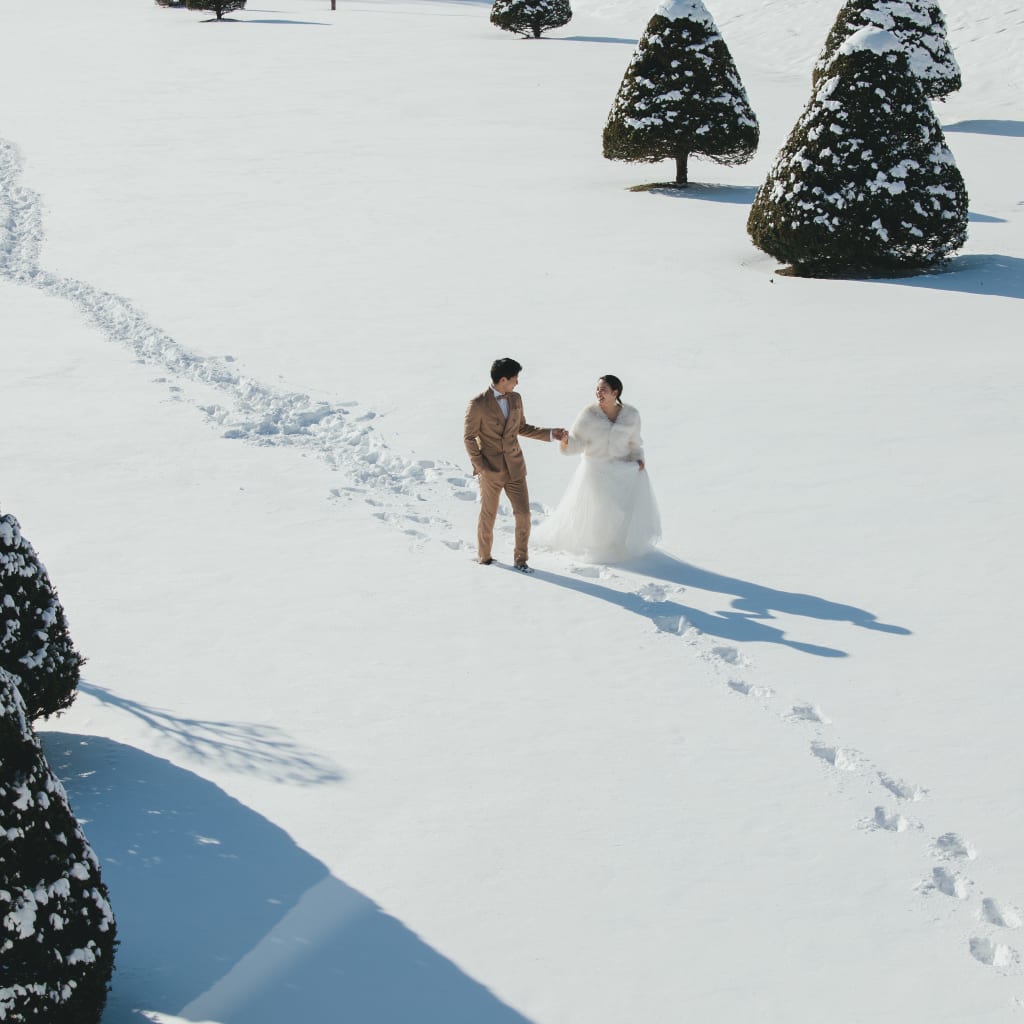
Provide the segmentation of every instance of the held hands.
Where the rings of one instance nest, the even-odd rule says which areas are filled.
[[[551,435],[554,440],[557,440],[564,445],[568,438],[568,431],[564,428],[553,428],[551,431]]]

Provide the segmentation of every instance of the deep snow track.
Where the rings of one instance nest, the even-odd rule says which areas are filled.
[[[474,500],[475,492],[456,466],[402,458],[389,449],[371,425],[377,414],[353,404],[337,405],[312,401],[306,394],[277,392],[233,370],[229,360],[193,354],[154,324],[127,299],[80,281],[53,273],[38,265],[44,235],[41,197],[21,183],[22,167],[18,151],[10,142],[0,139],[0,276],[70,302],[107,338],[129,349],[141,363],[158,367],[174,377],[174,382],[224,436],[263,445],[286,445],[314,454],[349,477],[356,493],[363,492],[371,504],[384,507],[380,518],[431,524],[443,533],[453,528],[438,510],[454,495]]]
[[[445,512],[453,500],[476,501],[475,483],[454,464],[402,458],[384,443],[372,425],[377,414],[354,403],[334,405],[312,401],[306,394],[278,392],[233,370],[230,359],[194,355],[154,324],[126,298],[41,268],[39,262],[44,233],[41,197],[21,183],[22,164],[15,146],[0,139],[0,277],[70,302],[107,338],[129,349],[140,362],[162,369],[157,381],[201,410],[224,437],[264,445],[288,446],[318,457],[347,478],[347,484],[332,491],[334,498],[364,499],[375,516],[419,543],[436,540],[453,549],[467,549]],[[754,667],[736,648],[719,644],[687,620],[688,609],[675,600],[687,588],[637,582],[606,567],[582,566],[555,555],[549,561],[582,591],[599,586],[621,592],[624,606],[648,619],[659,633],[677,636],[694,657],[710,666],[710,682],[721,690],[722,700],[752,703],[766,714],[765,727],[788,728],[808,752],[808,766],[829,777],[836,793],[855,787],[865,815],[853,825],[899,842],[901,833],[921,840],[921,878],[915,889],[921,898],[949,901],[965,919],[966,955],[1001,973],[1022,974],[1021,956],[1003,937],[1021,926],[1024,912],[998,895],[979,893],[965,870],[979,855],[964,836],[930,826],[910,813],[929,792],[923,786],[905,781],[839,740],[832,722],[816,704],[788,699],[780,710],[774,688],[748,679]],[[499,528],[511,533],[509,512],[503,507]]]

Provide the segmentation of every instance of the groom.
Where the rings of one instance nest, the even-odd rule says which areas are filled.
[[[506,493],[515,517],[514,563],[516,569],[528,573],[533,571],[528,565],[528,545],[531,523],[525,461],[518,440],[519,435],[547,441],[564,438],[565,428],[539,428],[525,422],[521,397],[514,393],[522,367],[513,358],[495,360],[491,367],[491,386],[470,401],[465,417],[464,441],[475,475],[479,477],[481,501],[478,524],[478,562],[490,566],[495,519],[502,490]]]

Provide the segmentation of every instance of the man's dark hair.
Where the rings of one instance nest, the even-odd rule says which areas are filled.
[[[510,357],[506,357],[495,360],[492,365],[490,371],[492,383],[496,383],[503,378],[510,378],[518,376],[522,369],[522,365]]]

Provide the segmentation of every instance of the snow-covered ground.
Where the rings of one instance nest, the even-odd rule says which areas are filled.
[[[818,0],[727,0],[711,5],[762,122],[762,148],[750,166],[692,163],[689,192],[629,193],[629,185],[671,177],[671,169],[604,162],[600,128],[651,8],[634,0],[580,1],[571,24],[536,42],[492,29],[485,2],[280,0],[220,26],[140,0],[5,0],[0,6],[0,397],[2,509],[17,515],[60,591],[78,648],[89,658],[76,707],[45,725],[44,745],[100,858],[119,924],[119,961],[105,1021],[611,1024],[1018,1021],[1024,1011],[1024,769],[1019,510],[1024,496],[1021,317],[1024,282],[1024,3],[943,3],[965,87],[937,108],[971,196],[970,241],[944,274],[890,281],[811,281],[780,277],[743,230],[752,195],[810,93],[810,70],[840,4]],[[535,551],[535,577],[472,564],[476,508],[460,434],[464,405],[502,354],[524,363],[520,390],[533,423],[567,425],[604,372],[618,373],[643,415],[649,467],[666,528],[661,553],[633,566],[593,567]],[[574,466],[553,447],[525,442],[538,518],[558,500]],[[511,557],[510,516],[502,517],[497,557]]]

